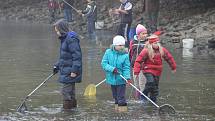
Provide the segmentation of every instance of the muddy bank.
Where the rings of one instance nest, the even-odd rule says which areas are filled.
[[[214,49],[213,45],[209,45],[215,41],[214,32],[215,34],[215,11],[214,4],[215,4],[213,0],[160,0],[160,7],[158,28],[163,30],[165,32],[161,37],[164,43],[170,42],[177,43],[181,43],[182,39],[187,38],[192,38],[195,40],[194,47],[199,47],[206,52],[212,54],[214,53]],[[7,21],[9,20],[22,22],[37,23],[49,24],[49,12],[47,6],[47,1],[39,0],[31,0],[27,1],[21,0],[2,0],[0,3],[0,21]],[[97,1],[98,7],[98,21],[103,21],[105,24],[103,29],[112,30],[113,26],[112,20],[108,13],[109,8],[114,7],[119,5],[118,1],[114,0],[109,0],[108,2],[105,0]],[[143,0],[130,0],[134,3],[133,16],[134,20],[133,23],[133,27],[138,23],[140,23],[140,17],[144,18],[143,5]],[[73,13],[75,21],[70,25],[75,29],[83,34],[86,33],[86,20],[74,12]],[[75,6],[79,9],[83,9],[85,6],[85,0],[79,0],[81,1],[76,1]],[[58,18],[63,17],[63,13],[58,14]]]

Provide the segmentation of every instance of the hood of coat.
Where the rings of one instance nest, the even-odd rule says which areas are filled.
[[[69,26],[68,22],[64,19],[61,19],[59,20],[55,23],[54,24],[55,27],[57,28],[61,35],[64,35],[69,32]]]
[[[111,50],[119,54],[127,54],[128,53],[128,49],[126,48],[120,49],[122,50],[117,50],[115,49],[115,45],[111,45],[110,48]]]
[[[59,39],[62,40],[66,39],[67,37],[70,38],[77,38],[78,40],[78,34],[76,32],[72,31],[65,33],[60,36]]]

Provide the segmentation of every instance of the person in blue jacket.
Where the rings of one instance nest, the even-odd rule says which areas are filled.
[[[82,78],[82,54],[80,46],[80,41],[78,35],[78,34],[73,31],[70,31],[69,28],[68,22],[64,19],[59,19],[54,25],[55,30],[58,36],[59,36],[59,40],[61,41],[60,49],[60,53],[58,61],[55,65],[53,69],[53,73],[55,74],[59,72],[59,78],[58,80],[61,84],[62,82],[62,87],[61,92],[63,96],[63,109],[68,110],[73,108],[77,106],[77,102],[75,96],[75,83],[80,83]]]
[[[125,77],[128,81],[128,82],[132,82],[130,80],[130,63],[128,53],[126,49],[125,48],[125,38],[119,35],[118,35],[113,38],[113,43],[110,49],[107,49],[102,59],[101,65],[106,75],[106,83],[110,84],[111,86],[112,93],[113,97],[115,100],[115,110],[120,111],[118,112],[123,112],[127,111],[127,104],[125,96],[126,88],[126,81],[121,78],[120,75],[120,74]]]

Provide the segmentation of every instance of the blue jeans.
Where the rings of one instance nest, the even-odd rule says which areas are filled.
[[[112,94],[114,99],[115,99],[115,104],[118,104],[120,106],[126,106],[127,105],[125,97],[126,87],[126,85],[124,84],[120,85],[111,85]]]
[[[95,21],[92,19],[88,19],[87,22],[87,26],[89,37],[89,39],[91,39],[95,40],[96,39],[95,26]]]
[[[64,17],[67,21],[68,22],[72,22],[72,10],[67,8],[65,8],[64,11]]]
[[[154,76],[153,74],[149,73],[144,73],[145,76],[147,80],[145,86],[145,88],[143,92],[147,97],[148,95],[150,99],[154,102],[158,101],[157,100],[157,96],[159,95],[159,89],[158,84],[159,86],[159,76]],[[141,99],[145,99],[142,95],[141,98]]]
[[[131,24],[132,23],[120,23],[120,24],[117,31],[117,35],[121,35],[121,36],[125,37],[126,41],[127,39],[125,46],[128,47],[129,47],[129,35]]]

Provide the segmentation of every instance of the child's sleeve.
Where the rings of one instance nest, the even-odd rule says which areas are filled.
[[[164,54],[163,58],[164,58],[167,63],[168,63],[172,70],[175,70],[176,68],[176,63],[173,57],[167,49],[163,48]]]
[[[87,8],[83,11],[81,12],[85,15],[83,16],[88,16],[93,15],[91,14],[95,11],[96,7],[96,4],[95,6],[89,5],[87,5]]]
[[[115,67],[114,67],[109,64],[108,51],[109,50],[107,50],[104,55],[102,59],[101,65],[104,70],[106,71],[113,72],[113,71]]]
[[[129,44],[129,58],[130,62],[131,62],[133,54],[133,48],[132,50],[133,45],[132,47],[133,43],[132,45],[133,41],[132,39]]]
[[[133,7],[133,5],[129,2],[125,5],[125,9],[126,11],[130,11]]]
[[[87,5],[88,6],[84,9],[86,10],[81,11],[83,12],[81,13],[85,15],[89,13],[91,6]]]

